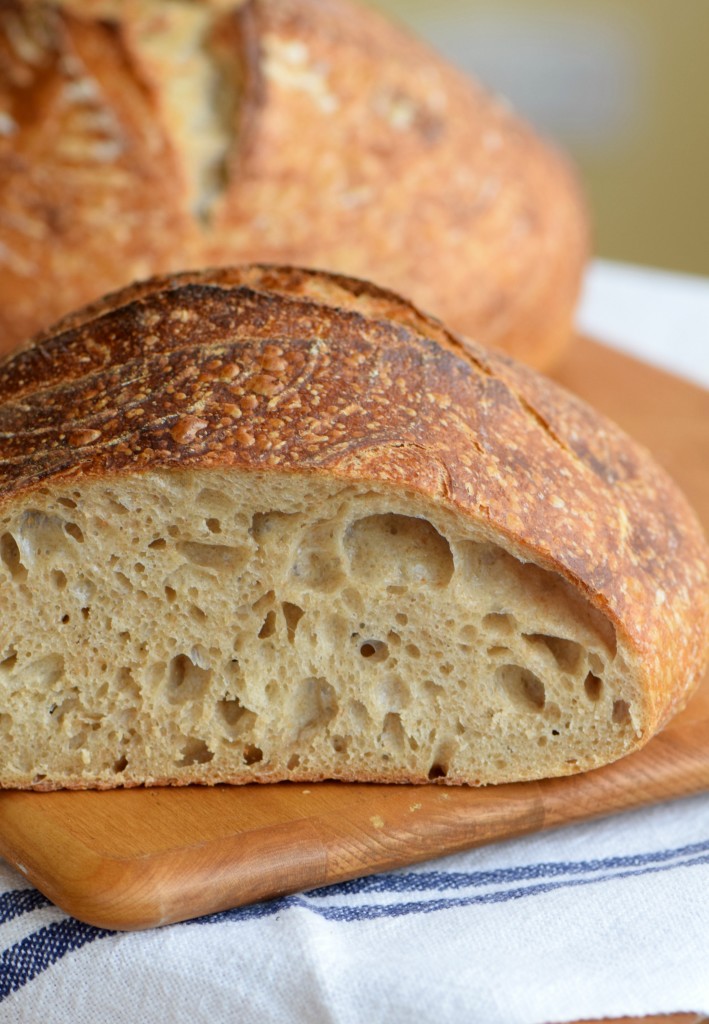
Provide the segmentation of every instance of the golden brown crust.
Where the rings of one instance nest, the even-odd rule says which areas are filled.
[[[252,266],[158,279],[128,289],[72,317],[0,365],[0,499],[3,503],[48,483],[161,468],[224,468],[333,475],[349,482],[370,481],[423,494],[500,536],[517,555],[564,574],[606,615],[644,668],[649,708],[647,731],[652,732],[686,699],[709,659],[709,554],[700,527],[681,493],[642,448],[572,395],[513,361],[461,340],[404,301],[365,282],[284,267]]]
[[[202,47],[230,105],[221,112],[222,178],[196,215],[188,153],[166,96],[171,67],[145,41],[161,31],[160,17],[150,4],[33,3],[5,0],[0,5],[0,108],[9,112],[0,140],[0,350],[5,350],[71,309],[138,278],[183,268],[255,260],[305,264],[372,278],[409,296],[458,330],[540,366],[550,364],[567,341],[587,245],[586,221],[577,188],[565,162],[505,107],[382,16],[344,0],[255,0],[215,5],[214,22]]]

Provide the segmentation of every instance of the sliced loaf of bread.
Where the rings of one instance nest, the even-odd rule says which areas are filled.
[[[646,452],[577,399],[531,371],[461,340],[398,297],[361,281],[283,267],[251,266],[151,280],[72,316],[0,365],[0,783],[7,787],[48,788],[323,779],[484,784],[570,774],[603,764],[639,747],[683,704],[708,662],[708,547],[682,495]]]

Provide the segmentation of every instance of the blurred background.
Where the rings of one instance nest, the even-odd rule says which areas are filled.
[[[453,62],[505,98],[542,132],[556,139],[574,159],[584,184],[594,224],[594,252],[597,256],[709,276],[709,0],[500,0],[368,0],[427,39]]]

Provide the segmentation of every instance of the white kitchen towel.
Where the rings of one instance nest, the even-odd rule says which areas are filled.
[[[500,844],[401,870],[140,933],[115,933],[81,924],[55,908],[10,867],[0,866],[0,1019],[3,1024],[165,1024],[327,1024],[435,1022],[439,1024],[525,1024],[678,1011],[709,1012],[709,794]]]

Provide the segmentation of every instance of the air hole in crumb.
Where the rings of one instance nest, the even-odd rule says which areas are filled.
[[[593,701],[598,701],[601,696],[603,683],[602,680],[591,672],[589,672],[586,677],[584,683],[584,689],[588,698]]]
[[[492,612],[485,615],[482,622],[484,628],[494,630],[504,634],[510,634],[516,627],[516,621],[512,615],[506,613]]]
[[[460,630],[460,639],[467,644],[471,644],[476,642],[478,638],[478,630],[473,625],[464,625]]]
[[[445,778],[448,773],[448,767],[437,762],[435,762],[431,767],[428,773],[428,780],[434,780],[440,778]]]
[[[195,542],[182,542],[177,545],[177,549],[186,560],[200,567],[218,572],[233,573],[242,569],[248,559],[248,555],[245,548],[233,546]]]
[[[403,752],[404,747],[407,737],[401,721],[400,715],[395,712],[390,712],[385,715],[381,736],[384,745],[389,749],[398,752]]]
[[[604,671],[604,663],[601,657],[596,652],[590,652],[588,656],[588,661],[591,671],[598,676],[602,676]]]
[[[265,619],[258,634],[259,639],[265,639],[270,637],[275,633],[276,627],[276,617],[275,612],[271,609],[267,614]]]
[[[217,708],[218,712],[227,725],[235,726],[245,711],[237,697],[230,699],[224,699],[217,702]]]
[[[58,504],[70,509],[74,509],[77,507],[77,503],[73,499],[63,496],[57,498]]]
[[[293,520],[297,521],[298,513],[287,513],[274,510],[265,512],[253,513],[250,532],[257,544],[261,545],[269,535],[277,539],[282,536],[292,525]]]
[[[74,734],[69,738],[68,745],[70,749],[78,750],[87,745],[88,735],[85,729]]]
[[[66,613],[62,615],[61,620],[60,620],[62,624],[67,624],[70,620],[70,615]]]
[[[0,661],[0,670],[4,673],[10,673],[15,667],[17,660],[17,653],[14,648],[10,648],[10,652]]]
[[[300,621],[304,614],[304,610],[296,604],[290,602],[284,601],[281,606],[286,623],[288,641],[293,644],[296,630]]]
[[[544,716],[550,721],[558,721],[561,716],[561,710],[557,702],[551,701],[544,706]]]
[[[21,561],[19,548],[13,535],[9,533],[4,533],[0,539],[0,558],[14,579],[26,579],[27,571]]]
[[[221,525],[220,520],[216,518],[211,517],[206,520],[206,525],[209,531],[214,534],[217,534],[221,533]]]
[[[210,669],[201,667],[193,662],[191,658],[183,653],[172,658],[168,666],[167,679],[167,695],[170,703],[181,703],[199,698],[203,693],[208,685],[212,674]]]
[[[406,644],[405,651],[408,656],[414,659],[418,659],[421,653],[419,648],[414,644]]]
[[[132,585],[129,579],[122,571],[118,571],[114,570],[114,577],[116,582],[120,585],[121,589],[127,591],[132,589]]]
[[[179,528],[175,525],[170,525],[167,530],[168,534],[171,538],[175,538],[179,536],[180,532]]]
[[[362,657],[372,662],[381,662],[387,659],[389,653],[388,646],[385,642],[377,640],[368,640],[361,644],[359,651]]]
[[[122,756],[114,762],[113,770],[117,774],[123,773],[127,767],[128,763],[126,756]]]
[[[243,706],[237,697],[230,697],[217,701],[216,709],[221,722],[228,732],[234,737],[247,731],[255,724],[257,716],[247,708]]]
[[[538,746],[542,747],[546,746],[548,741],[546,736],[542,735],[537,739]]]
[[[424,688],[429,695],[433,697],[441,697],[445,695],[445,688],[439,684],[436,683],[431,680],[425,680],[423,684]]]
[[[397,613],[395,617],[397,624],[406,626],[408,622],[408,616],[404,613]]]
[[[533,672],[514,664],[507,664],[499,667],[496,671],[496,680],[511,702],[521,709],[529,711],[540,711],[545,705],[545,685]]]
[[[347,738],[339,735],[334,735],[331,740],[332,746],[335,752],[340,753],[346,752],[347,748],[348,742]]]
[[[355,614],[360,615],[363,609],[363,603],[361,594],[356,589],[348,587],[343,590],[341,594],[343,601]]]
[[[338,708],[337,695],[332,685],[324,677],[309,677],[292,687],[289,694],[291,706],[290,711],[292,723],[299,738],[308,730],[317,727],[322,729],[335,718]]]
[[[204,610],[195,604],[191,604],[189,611],[190,617],[195,621],[199,622],[203,622],[207,620],[207,615]]]
[[[339,549],[339,536],[333,525],[327,521],[313,525],[302,537],[293,557],[291,572],[297,581],[299,589],[305,588],[323,592],[331,592],[341,589],[345,579]]]
[[[551,731],[551,735],[554,736],[559,736],[560,734],[559,730],[555,729],[552,729]]]
[[[354,733],[365,730],[371,726],[371,719],[368,711],[365,705],[360,701],[355,700],[350,702],[349,707],[349,714],[351,725],[350,731]]]
[[[81,614],[84,620],[87,620],[90,616],[90,608],[88,607],[82,607],[81,610]]]
[[[263,753],[261,749],[254,745],[249,745],[244,749],[243,756],[244,762],[246,765],[250,765],[258,763],[263,760]]]
[[[389,710],[398,711],[404,708],[410,703],[411,697],[410,691],[406,683],[397,675],[388,675],[379,681],[376,691],[376,695],[380,706]]]
[[[127,506],[117,500],[109,495],[107,497],[107,503],[112,513],[119,515],[125,515],[130,511]]]
[[[150,549],[159,550],[166,548],[166,540],[163,538],[157,538],[151,542],[148,546]]]
[[[215,488],[205,487],[196,495],[196,503],[206,507],[207,511],[220,511],[223,509],[228,512],[232,504],[227,494],[222,491]]]
[[[487,651],[488,655],[492,657],[498,657],[502,655],[506,655],[511,653],[510,648],[503,646],[496,645],[488,648]]]
[[[190,738],[181,749],[182,757],[177,763],[177,767],[186,767],[196,764],[204,764],[209,762],[213,759],[214,754],[208,747],[204,739]]]
[[[547,634],[525,634],[525,639],[530,643],[544,647],[550,652],[561,670],[573,673],[577,669],[583,653],[581,645],[574,641]]]
[[[167,599],[171,604],[175,600],[177,595],[175,589],[170,586],[167,585],[163,588]]]
[[[453,575],[453,558],[449,543],[428,520],[394,513],[370,515],[355,521],[349,526],[343,541],[354,574],[375,580],[392,594],[400,592],[390,588],[412,585],[446,586]]]
[[[626,725],[630,722],[630,710],[629,705],[626,701],[618,699],[613,703],[612,720],[615,724]]]
[[[298,767],[300,763],[300,758],[298,754],[292,754],[288,760],[287,765],[287,769],[292,771]]]
[[[84,543],[84,536],[82,531],[78,525],[72,522],[67,522],[64,526],[65,532],[73,538],[78,543]]]
[[[65,574],[62,570],[51,570],[51,581],[56,590],[64,590],[67,584],[67,579]]]
[[[255,612],[260,613],[271,608],[275,601],[275,593],[273,590],[269,590],[252,603],[251,607]]]

